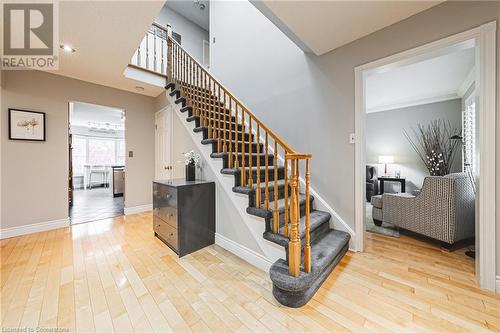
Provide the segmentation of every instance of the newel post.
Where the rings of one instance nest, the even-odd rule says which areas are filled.
[[[173,50],[172,33],[172,29],[170,25],[171,24],[167,24],[167,79],[169,83],[173,83],[173,68],[172,63],[173,65],[173,58],[172,60],[173,54]]]
[[[291,189],[290,216],[291,228],[290,232],[289,253],[289,274],[295,277],[299,275],[300,271],[301,253],[301,243],[299,231],[299,214],[298,179],[298,159],[291,159],[291,174],[290,185]]]

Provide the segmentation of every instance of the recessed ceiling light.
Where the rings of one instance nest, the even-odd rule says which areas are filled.
[[[61,44],[60,47],[63,50],[68,53],[72,53],[76,52],[76,50],[70,46],[65,44]]]
[[[140,86],[137,86],[134,88],[138,91],[144,91],[144,87]]]

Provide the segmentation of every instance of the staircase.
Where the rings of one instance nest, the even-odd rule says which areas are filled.
[[[195,123],[194,132],[198,133],[201,143],[212,147],[211,158],[223,160],[221,173],[234,176],[233,192],[248,195],[247,213],[265,219],[264,238],[285,248],[287,258],[278,260],[270,267],[270,275],[273,285],[273,295],[281,304],[291,307],[299,307],[307,303],[347,251],[350,237],[348,233],[330,228],[329,223],[331,217],[329,213],[314,209],[314,197],[310,195],[310,154],[298,153],[266,126],[209,73],[174,41],[168,32],[167,43],[167,91],[181,108],[181,112],[188,113],[187,121]]]

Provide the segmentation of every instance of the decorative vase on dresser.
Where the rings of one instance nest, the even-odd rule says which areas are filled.
[[[195,172],[196,170],[196,165],[192,164],[188,164],[187,166],[186,164],[186,181],[194,181],[196,178]]]
[[[153,182],[153,226],[154,234],[181,257],[215,243],[215,183],[201,180],[189,181],[182,179],[172,179],[174,180],[157,181]]]

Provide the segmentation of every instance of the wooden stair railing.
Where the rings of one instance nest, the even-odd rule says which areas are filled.
[[[186,99],[187,105],[191,106],[193,115],[200,117],[200,126],[208,128],[208,138],[215,140],[218,152],[228,153],[229,168],[240,169],[241,185],[255,190],[257,208],[261,208],[262,204],[261,200],[264,196],[263,204],[265,209],[273,212],[272,228],[274,233],[281,234],[289,239],[288,254],[289,275],[296,276],[300,275],[303,254],[303,271],[307,273],[311,272],[310,215],[310,185],[309,162],[312,154],[302,154],[297,152],[260,120],[238,99],[180,46],[172,37],[170,28],[167,33],[167,80],[175,85]],[[300,206],[299,202],[301,166],[305,168],[303,180],[305,180],[304,191],[306,197],[305,212],[305,246],[302,254],[300,231]],[[278,157],[280,153],[284,158],[284,218],[282,231],[280,230],[279,211],[278,169]],[[273,180],[270,182],[269,157],[272,148],[274,171]],[[256,184],[253,179],[254,153],[256,162]],[[263,194],[261,187],[261,171],[264,171]],[[270,188],[273,184],[273,198],[270,198]],[[254,150],[253,134],[257,142]],[[249,164],[244,163],[248,154]],[[264,152],[260,152],[262,140]]]

